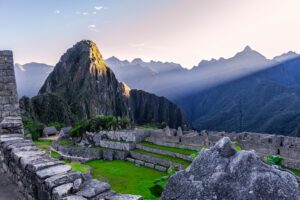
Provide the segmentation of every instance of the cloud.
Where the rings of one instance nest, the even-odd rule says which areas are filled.
[[[101,6],[94,6],[94,9],[99,10],[103,9],[103,7]]]
[[[54,10],[53,13],[56,14],[60,14],[62,12],[59,10]]]
[[[81,14],[85,16],[88,15],[90,14],[87,12],[84,12]]]
[[[99,32],[96,27],[96,25],[92,24],[90,25],[88,25],[89,30],[96,32]]]
[[[95,11],[92,13],[95,15],[98,13]]]

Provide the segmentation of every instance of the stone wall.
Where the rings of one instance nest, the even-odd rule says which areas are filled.
[[[17,93],[17,89],[15,77],[14,66],[13,55],[11,51],[0,51],[0,134],[18,133],[22,133],[22,125],[19,108]]]
[[[0,168],[1,172],[8,174],[14,182],[18,184],[26,199],[39,199],[43,200],[58,199],[70,200],[73,199],[78,199],[82,200],[87,199],[100,199],[113,200],[117,199],[132,200],[138,200],[143,199],[139,196],[125,195],[120,195],[110,189],[110,185],[107,183],[92,179],[91,175],[72,171],[70,166],[65,164],[61,161],[52,159],[49,155],[39,149],[29,140],[25,140],[22,135],[18,134],[0,135]]]
[[[128,155],[129,155],[129,151],[124,151],[113,149],[96,148],[90,147],[70,146],[64,145],[54,144],[53,143],[52,148],[57,152],[65,159],[72,160],[70,161],[78,162],[78,161],[83,163],[89,161],[99,159],[110,160],[125,160]]]
[[[162,150],[157,148],[153,148],[145,146],[138,144],[136,146],[137,149],[140,149],[145,151],[154,153],[164,155],[170,156],[175,158],[179,158],[187,161],[192,161],[192,158],[188,155],[186,155],[174,152]]]
[[[178,163],[173,162],[171,161],[156,157],[154,157],[147,155],[132,151],[130,151],[130,157],[135,159],[138,160],[151,163],[157,165],[162,166],[166,168],[168,168],[172,166],[174,166],[181,170],[182,169],[184,169],[184,166]]]
[[[153,131],[150,137],[146,139],[147,141],[162,145],[178,147],[183,147],[191,149],[200,149],[205,146],[208,147],[213,145],[222,138],[226,136],[230,138],[232,141],[236,141],[241,147],[244,150],[255,150],[258,155],[262,157],[269,155],[281,155],[284,159],[284,165],[288,167],[300,169],[300,138],[294,137],[289,137],[280,135],[276,135],[247,132],[237,133],[215,132],[211,131],[207,131],[195,132],[196,131],[187,132],[182,136],[171,136],[165,131]]]

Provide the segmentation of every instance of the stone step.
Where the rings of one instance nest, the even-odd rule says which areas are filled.
[[[156,148],[145,146],[142,144],[138,144],[137,143],[136,148],[139,149],[143,150],[147,152],[159,154],[173,157],[174,158],[178,158],[188,161],[190,161],[191,163],[192,159],[189,155],[185,155],[180,153],[173,152]]]
[[[132,159],[133,158],[137,160],[141,160],[142,161],[151,163],[155,165],[159,165],[168,168],[172,166],[174,166],[179,170],[181,170],[189,166],[190,162],[184,160],[179,158],[174,158],[169,156],[153,153],[147,152],[139,149],[135,149],[137,150],[130,151],[130,155]]]
[[[140,160],[131,158],[127,158],[126,160],[135,164],[139,166],[143,166],[157,170],[162,172],[166,172],[168,169],[169,168],[160,165],[154,164],[153,163]]]

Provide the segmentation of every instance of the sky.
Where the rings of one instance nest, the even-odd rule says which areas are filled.
[[[0,50],[9,49],[14,51],[15,62],[23,64],[30,62],[40,62],[55,65],[59,60],[60,56],[77,42],[83,39],[93,40],[98,46],[104,58],[115,56],[121,59],[131,60],[138,57],[146,61],[153,60],[176,62],[187,68],[197,65],[201,60],[221,57],[228,58],[240,51],[247,45],[270,58],[292,50],[300,53],[300,0],[294,0],[0,0],[0,17],[1,21],[0,38]]]

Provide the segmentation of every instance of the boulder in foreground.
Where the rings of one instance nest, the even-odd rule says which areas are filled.
[[[237,152],[233,147],[229,138],[225,137],[214,146],[208,150],[201,151],[200,155],[196,158],[188,169],[177,173],[170,178],[164,191],[161,199],[164,200],[205,200],[221,199],[224,200],[265,200],[269,199],[276,200],[300,200],[300,187],[295,176],[288,172],[279,170],[274,166],[266,164],[252,151],[243,151]]]

